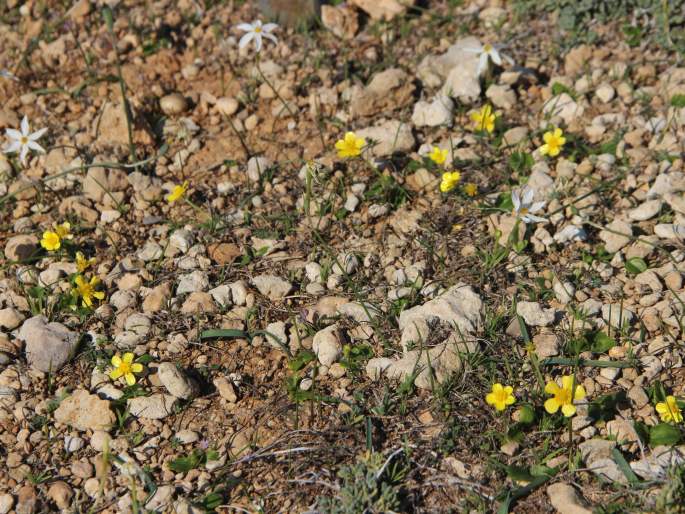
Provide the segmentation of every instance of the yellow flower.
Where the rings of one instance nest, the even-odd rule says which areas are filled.
[[[60,239],[73,239],[73,236],[70,231],[71,226],[69,222],[65,222],[61,224],[57,224],[53,223],[54,232],[58,235]]]
[[[478,186],[474,183],[465,183],[463,187],[464,193],[469,196],[472,197],[476,195],[478,191]]]
[[[77,252],[75,257],[76,261],[77,270],[81,273],[85,272],[87,269],[96,263],[96,259],[94,258],[86,259],[82,252]]]
[[[447,159],[449,152],[448,150],[441,150],[439,147],[435,146],[432,151],[428,156],[435,164],[440,165],[444,164]]]
[[[494,130],[496,117],[492,112],[492,107],[489,105],[484,105],[479,112],[473,112],[470,117],[474,125],[474,129],[477,131],[486,131],[491,134]]]
[[[506,409],[506,407],[515,403],[516,399],[513,393],[513,387],[509,386],[503,386],[499,383],[492,384],[492,391],[486,395],[486,402],[498,411],[502,411]]]
[[[172,203],[180,199],[186,192],[189,186],[189,181],[184,181],[182,185],[178,185],[174,187],[171,193],[167,195],[166,199],[168,203]]]
[[[674,396],[670,395],[666,397],[666,401],[657,403],[655,409],[660,416],[662,421],[665,422],[681,423],[683,420],[683,416],[680,409]]]
[[[134,354],[129,352],[128,353],[124,353],[123,358],[117,354],[112,357],[111,362],[114,368],[109,374],[109,375],[112,380],[116,380],[123,376],[128,386],[131,386],[135,384],[136,380],[134,373],[139,373],[143,371],[143,364],[133,362],[134,358]]]
[[[539,149],[540,154],[545,155],[549,155],[550,157],[554,157],[560,154],[562,148],[566,141],[566,139],[563,135],[563,131],[559,128],[555,128],[553,131],[549,131],[543,134],[543,139],[545,143]]]
[[[49,251],[57,251],[61,246],[61,239],[58,233],[50,231],[45,231],[40,242],[42,247]]]
[[[344,137],[344,139],[339,140],[335,143],[335,147],[338,151],[338,155],[340,158],[355,157],[360,155],[363,147],[365,146],[366,142],[363,138],[357,137],[354,132],[347,132]]]
[[[96,288],[100,281],[96,276],[92,277],[89,282],[86,282],[82,275],[78,275],[75,279],[76,288],[72,290],[72,294],[77,297],[82,297],[82,307],[92,307],[93,303],[93,298],[100,300],[104,300],[105,293],[101,291],[97,291]]]
[[[575,388],[573,387],[575,379],[573,375],[561,377],[562,386],[560,387],[555,381],[550,381],[545,387],[545,392],[554,396],[545,401],[544,406],[548,413],[553,414],[557,412],[560,408],[565,417],[572,417],[576,412],[576,406],[572,403],[584,399],[586,395],[585,388],[581,385],[575,384]]]
[[[440,189],[444,194],[454,189],[460,180],[461,176],[460,172],[456,171],[452,172],[447,172],[443,173],[441,182]]]

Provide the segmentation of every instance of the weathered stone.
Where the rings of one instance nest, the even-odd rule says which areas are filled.
[[[113,425],[116,420],[116,416],[110,409],[110,401],[101,399],[96,395],[88,393],[85,389],[77,389],[60,403],[54,414],[56,421],[82,431],[91,430],[95,431],[100,430],[108,431]]]
[[[69,330],[62,324],[55,322],[49,322],[45,316],[39,315],[26,320],[19,331],[18,338],[24,341],[28,363],[34,368],[43,372],[56,372],[74,355],[78,346],[79,338],[78,334]]]

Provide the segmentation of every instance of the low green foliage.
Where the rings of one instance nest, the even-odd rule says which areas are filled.
[[[388,458],[379,453],[368,453],[360,457],[356,463],[342,468],[338,473],[341,483],[339,491],[334,497],[320,497],[317,502],[319,511],[331,514],[384,513],[388,512],[399,511],[401,504],[401,492],[399,484],[408,470],[404,460],[399,457]]]

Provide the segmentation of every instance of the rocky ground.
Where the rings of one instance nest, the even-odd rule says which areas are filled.
[[[674,42],[679,34],[659,3],[631,18],[590,18],[592,32],[564,30],[564,2],[350,0],[322,7],[319,23],[300,23],[316,2],[178,0],[47,3],[11,0],[0,6],[0,128],[6,133],[0,169],[0,433],[0,513],[401,512],[680,512],[685,498],[683,319],[685,308],[685,175],[682,158],[685,127],[685,70]],[[244,26],[280,13],[278,27]]]

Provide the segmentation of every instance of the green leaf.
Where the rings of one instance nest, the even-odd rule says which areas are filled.
[[[682,433],[678,428],[672,425],[664,423],[661,423],[650,428],[650,444],[652,447],[660,445],[675,445],[682,439]]]
[[[559,358],[549,358],[542,361],[540,364],[544,366],[556,365],[588,367],[611,368],[632,368],[636,366],[633,363],[626,361],[589,360],[585,359]]]
[[[628,273],[636,275],[645,271],[648,269],[648,266],[644,259],[638,257],[634,257],[629,259],[625,262],[625,268]]]
[[[677,94],[670,98],[670,105],[676,108],[681,108],[685,107],[685,94]]]
[[[298,371],[304,368],[307,364],[315,359],[316,355],[312,352],[308,350],[303,350],[298,353],[297,356],[289,361],[288,366],[291,371]]]
[[[535,412],[533,407],[529,404],[523,404],[519,409],[519,423],[528,424],[532,423],[535,419]]]
[[[205,454],[198,450],[194,450],[192,453],[185,457],[180,457],[169,462],[168,466],[170,470],[176,473],[184,473],[196,468],[197,468],[203,464],[205,460]]]
[[[509,159],[509,165],[512,171],[518,172],[527,171],[531,169],[534,163],[534,161],[531,154],[526,152],[521,152],[517,151],[512,153]]]
[[[213,330],[207,330],[202,332],[199,339],[210,339],[214,338],[233,339],[241,339],[239,338],[250,339],[250,334],[242,330],[234,329],[215,329]]]
[[[535,476],[530,473],[528,469],[522,467],[511,465],[513,466],[506,466],[505,470],[507,474],[512,480],[526,482],[530,482],[534,480]]]
[[[612,455],[613,459],[621,470],[630,484],[636,484],[640,482],[639,478],[637,476],[629,465],[621,452],[616,447],[612,451]]]
[[[610,349],[616,345],[615,340],[606,334],[602,332],[597,332],[593,338],[592,351],[596,353],[606,353]]]

